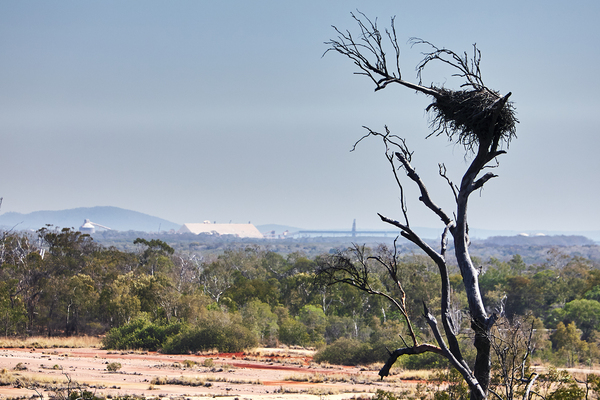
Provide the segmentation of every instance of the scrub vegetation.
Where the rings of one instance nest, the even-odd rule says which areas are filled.
[[[151,248],[145,244],[133,253],[97,245],[90,237],[68,229],[56,230],[46,228],[37,232],[37,238],[25,233],[5,232],[1,239],[0,324],[3,328],[1,343],[3,347],[98,347],[122,350],[142,349],[176,353],[188,353],[212,351],[237,352],[255,347],[297,346],[318,348],[314,361],[350,365],[385,362],[388,350],[403,346],[402,338],[408,329],[400,313],[387,302],[348,285],[327,286],[316,276],[317,264],[329,254],[309,259],[298,253],[282,255],[254,245],[205,258],[195,255],[165,252],[166,242]],[[502,304],[508,321],[521,321],[521,327],[535,329],[533,359],[548,361],[557,366],[592,365],[600,361],[600,270],[595,262],[576,256],[566,256],[552,249],[542,264],[526,264],[518,254],[507,261],[473,258],[474,264],[479,266],[482,296],[492,311]],[[425,257],[408,253],[396,255],[404,280],[407,312],[416,325],[416,335],[428,339],[427,321],[422,317],[422,301],[436,305],[442,293],[435,264]],[[454,265],[449,274],[452,307],[460,327],[460,340],[469,341],[467,303],[458,268]],[[449,366],[444,359],[433,353],[401,358],[396,365],[413,369]],[[362,249],[370,258],[385,255],[390,250],[383,246]],[[373,275],[376,287],[385,285],[385,269],[381,266]],[[101,344],[93,335],[106,334]],[[339,250],[350,254],[354,248]]]

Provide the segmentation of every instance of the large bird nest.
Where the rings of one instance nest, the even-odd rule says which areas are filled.
[[[466,90],[451,90],[443,88],[432,88],[438,93],[435,97],[435,101],[427,107],[427,111],[431,113],[431,126],[433,130],[432,135],[446,134],[450,140],[464,145],[466,149],[474,151],[481,144],[488,146],[495,142],[499,144],[505,143],[507,146],[516,135],[516,125],[518,121],[515,116],[516,112],[511,102],[496,103],[501,97],[499,93],[483,87],[478,89]],[[497,106],[501,106],[500,111],[496,110]]]

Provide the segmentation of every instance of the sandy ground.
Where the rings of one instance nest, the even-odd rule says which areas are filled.
[[[103,397],[133,395],[149,398],[176,398],[191,399],[195,397],[218,397],[226,399],[346,399],[371,396],[377,389],[396,391],[401,387],[398,379],[378,380],[377,371],[367,371],[361,368],[343,367],[327,368],[311,364],[311,357],[305,352],[290,350],[267,350],[246,354],[223,354],[204,356],[187,355],[183,356],[136,352],[119,352],[85,348],[81,349],[0,349],[0,370],[45,382],[50,386],[57,386],[52,381],[62,382],[68,378],[90,391]],[[0,386],[0,398],[29,397],[37,393],[31,388],[17,388],[9,386]],[[174,384],[152,384],[154,379],[176,378],[200,381],[204,384],[197,386]],[[116,372],[107,371],[106,366],[112,362],[121,363],[122,367]],[[53,393],[50,389],[39,390],[46,398]],[[185,367],[184,360],[194,361],[196,365]],[[205,366],[207,358],[212,358],[213,364],[210,368]],[[25,366],[25,370],[18,371],[14,368],[20,363]]]

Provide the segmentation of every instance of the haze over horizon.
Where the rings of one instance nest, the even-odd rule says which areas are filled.
[[[68,228],[77,229],[85,220],[90,220],[94,223],[101,222],[100,227],[106,229],[123,232],[131,231],[148,233],[153,234],[178,232],[183,224],[163,219],[159,217],[115,207],[98,206],[89,208],[84,207],[65,210],[45,211],[36,211],[26,214],[10,212],[0,214],[0,229],[34,231],[50,225],[57,229]],[[470,227],[470,238],[474,241],[485,240],[492,237],[514,237],[519,236],[544,237],[549,236],[555,238],[555,244],[572,243],[573,240],[581,242],[581,236],[600,244],[600,230],[590,231],[549,231],[533,230],[525,231],[481,229]],[[287,230],[289,234],[300,233],[296,238],[301,239],[306,235],[310,236],[339,237],[340,232],[350,233],[354,227],[348,226],[337,229],[314,229],[310,227],[285,225],[274,223],[254,225],[262,233],[276,232],[280,234]],[[368,232],[373,232],[375,236],[380,236],[385,231],[384,237],[390,238],[400,234],[399,230],[392,227],[383,226],[378,229],[366,229],[357,222],[356,227],[357,238],[369,237]],[[411,226],[412,230],[425,239],[438,241],[444,229],[426,227]],[[245,225],[252,222],[228,221],[209,221],[216,224],[239,223]]]
[[[431,1],[425,7],[416,2],[382,1],[238,1],[61,1],[26,1],[0,2],[0,132],[4,142],[0,152],[4,169],[0,183],[1,213],[109,206],[132,210],[179,223],[209,220],[289,225],[313,229],[347,229],[355,218],[362,229],[392,229],[379,221],[377,211],[392,218],[401,218],[397,189],[378,140],[363,141],[353,153],[349,150],[364,133],[363,125],[382,132],[385,124],[394,133],[407,138],[414,164],[438,204],[451,213],[454,198],[446,183],[438,175],[438,163],[446,163],[450,177],[457,183],[466,166],[464,150],[441,137],[430,138],[425,109],[428,99],[402,87],[390,87],[377,93],[368,78],[354,75],[353,63],[334,53],[321,57],[327,48],[324,42],[337,35],[330,25],[358,32],[349,12],[360,10],[384,28],[395,15],[404,79],[417,82],[414,70],[425,49],[405,44],[413,36],[456,51],[471,53],[474,42],[482,52],[482,73],[485,84],[502,93],[512,92],[519,120],[517,136],[493,173],[497,174],[470,203],[470,225],[480,229],[524,231],[599,231],[600,215],[595,208],[600,195],[598,150],[600,138],[594,112],[600,108],[600,78],[597,73],[600,3],[591,0],[572,3],[548,1],[485,3],[473,1]],[[436,228],[439,222],[418,201],[415,189],[408,182],[411,225]],[[450,77],[453,71],[440,65],[425,71],[423,83],[457,88],[461,82]]]

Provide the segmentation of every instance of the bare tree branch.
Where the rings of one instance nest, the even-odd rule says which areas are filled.
[[[384,260],[380,257],[372,257],[366,256],[366,248],[354,244],[353,248],[349,249],[353,259],[343,252],[339,251],[335,254],[327,257],[322,257],[317,260],[317,275],[328,285],[340,283],[345,283],[355,287],[369,294],[380,296],[386,299],[395,306],[402,315],[406,321],[410,336],[414,346],[418,345],[418,340],[413,328],[411,320],[406,307],[406,296],[398,273],[397,260],[397,255],[395,247],[392,255],[389,260]],[[400,293],[400,298],[398,299],[385,292],[375,289],[372,285],[372,280],[370,271],[369,260],[375,260],[385,267],[389,278],[393,281]]]
[[[449,178],[448,179],[446,166],[442,163],[440,163],[439,165],[438,163],[439,171],[439,175],[446,180],[452,191],[456,202],[457,200],[458,202],[458,188]]]
[[[421,193],[419,200],[423,202],[426,206],[436,214],[437,214],[445,225],[450,225],[452,221],[443,211],[442,209],[435,204],[432,201],[428,191],[423,182],[404,154],[400,152],[396,152],[395,154],[402,164],[407,172],[407,176],[417,184]]]
[[[467,81],[461,87],[469,86],[476,90],[487,89],[484,84],[481,75],[480,65],[481,57],[481,53],[475,43],[473,46],[473,54],[470,59],[466,52],[461,56],[450,50],[443,48],[439,48],[429,42],[422,39],[413,37],[409,41],[412,46],[424,44],[432,48],[434,50],[428,53],[423,53],[424,59],[419,63],[417,67],[419,82],[422,83],[422,73],[427,64],[433,61],[438,61],[447,64],[460,72],[453,74],[451,76],[463,78]]]
[[[376,85],[375,91],[381,90],[391,83],[397,83],[428,95],[434,96],[438,93],[433,89],[402,80],[399,64],[400,52],[394,25],[394,18],[391,19],[391,31],[386,29],[385,33],[395,53],[395,70],[389,70],[386,53],[384,49],[383,36],[377,26],[377,21],[373,22],[362,13],[358,12],[366,22],[351,12],[352,17],[358,25],[361,33],[356,40],[349,31],[343,32],[333,25],[333,27],[338,34],[338,38],[325,42],[329,47],[325,53],[335,51],[351,59],[360,71],[355,74],[368,76]]]
[[[401,348],[397,349],[393,352],[391,352],[389,358],[379,372],[381,379],[389,375],[390,369],[400,356],[405,355],[409,355],[422,354],[426,352],[432,352],[440,355],[445,357],[445,354],[442,349],[436,346],[429,344],[422,344],[417,346]]]
[[[401,152],[410,161],[412,157],[412,152],[409,150],[405,140],[396,135],[392,135],[387,126],[384,127],[386,133],[384,134],[374,131],[364,125],[364,128],[369,132],[359,139],[354,145],[351,151],[354,151],[359,143],[366,138],[371,136],[380,137],[384,144],[385,152],[385,156],[390,165],[400,192],[400,200],[401,210],[404,217],[405,224],[408,228],[409,224],[408,212],[404,190],[403,186],[398,175],[398,169],[395,164],[394,152],[392,147],[396,148],[396,150]]]

